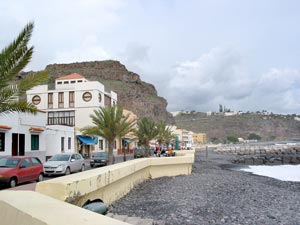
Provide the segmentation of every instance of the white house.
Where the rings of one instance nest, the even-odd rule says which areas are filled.
[[[70,151],[74,151],[74,144],[68,146],[68,142],[62,142],[64,139],[74,143],[74,128],[63,126],[53,127],[55,126],[46,126],[47,116],[46,112],[39,112],[35,115],[26,113],[19,113],[16,112],[12,113],[4,113],[0,114],[0,156],[7,156],[30,155],[39,157],[42,161],[54,154],[62,152],[62,147],[64,144],[64,150]],[[50,138],[49,133],[55,133]],[[60,146],[56,146],[56,142],[60,144]]]
[[[95,138],[87,136],[81,136],[80,129],[89,125],[93,125],[89,115],[93,114],[93,110],[98,110],[100,106],[103,107],[113,105],[117,103],[117,95],[114,91],[106,92],[104,85],[97,81],[90,81],[85,79],[82,75],[75,73],[58,78],[55,81],[55,87],[53,90],[49,90],[47,85],[39,85],[26,92],[27,96],[27,101],[35,104],[37,108],[46,112],[47,114],[47,125],[65,125],[74,127],[77,136],[77,140],[75,148],[83,155],[89,155],[92,150],[103,150],[108,146],[105,140],[100,137]]]

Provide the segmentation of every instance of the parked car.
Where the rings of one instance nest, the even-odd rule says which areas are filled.
[[[32,181],[42,181],[43,179],[43,165],[39,158],[35,157],[25,156],[11,156],[7,157],[1,157],[0,160],[0,183],[8,185],[10,187],[14,187],[19,184],[22,183]]]
[[[107,152],[93,152],[91,156],[90,165],[91,167],[104,165],[105,167],[108,163],[109,159],[109,157]]]
[[[134,148],[133,151],[134,149],[134,158],[141,158],[145,157],[145,150],[143,149]]]
[[[76,153],[60,153],[62,154],[57,154],[51,157],[48,161],[43,164],[44,166],[44,174],[47,175],[67,175],[74,172],[83,171],[85,170],[85,163],[84,159],[80,154]]]

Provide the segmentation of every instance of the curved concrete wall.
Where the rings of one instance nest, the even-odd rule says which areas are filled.
[[[1,224],[10,225],[15,225],[19,224],[26,225],[66,225],[70,224],[75,225],[84,225],[105,224],[123,225],[128,224],[92,212],[76,206],[81,206],[89,199],[102,199],[107,206],[117,200],[126,194],[136,185],[147,179],[165,176],[190,175],[192,171],[192,165],[194,161],[194,151],[184,151],[181,153],[177,153],[178,157],[169,157],[138,159],[75,174],[37,183],[36,192],[28,191],[0,191],[0,212]]]

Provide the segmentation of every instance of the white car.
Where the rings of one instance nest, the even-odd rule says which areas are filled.
[[[62,154],[57,154],[51,157],[48,161],[43,164],[44,168],[44,174],[47,175],[60,175],[64,174],[67,175],[74,172],[83,171],[85,170],[85,163],[84,159],[80,154],[76,153],[60,153]]]

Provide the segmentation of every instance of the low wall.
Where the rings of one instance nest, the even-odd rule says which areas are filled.
[[[36,188],[36,192],[28,191],[0,191],[0,212],[1,224],[10,225],[70,225],[68,224],[77,225],[124,225],[129,224],[86,210],[80,207],[89,199],[102,199],[107,206],[117,200],[126,194],[136,185],[148,179],[166,176],[189,175],[192,171],[192,165],[194,161],[194,151],[189,151],[177,151],[177,157],[168,157],[137,159],[114,165],[103,167],[50,180],[37,183]]]
[[[81,206],[88,200],[100,199],[107,205],[109,205],[129,192],[136,185],[150,178],[155,178],[165,176],[190,175],[192,171],[192,165],[194,161],[194,151],[188,150],[190,151],[177,151],[177,157],[168,157],[146,158],[137,159],[117,164],[99,168],[54,179],[38,183],[36,187],[37,192],[47,195],[59,200],[68,202],[76,205]]]

